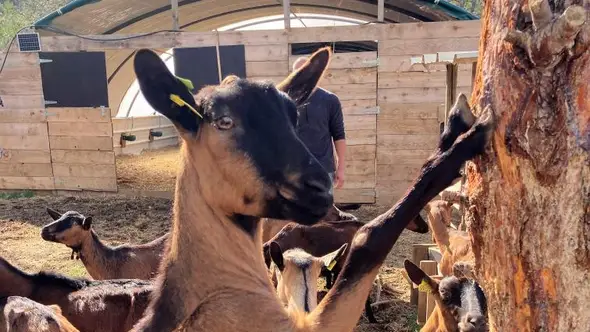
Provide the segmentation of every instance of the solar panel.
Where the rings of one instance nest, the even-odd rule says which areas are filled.
[[[40,41],[38,33],[25,33],[17,35],[17,40],[20,52],[38,52],[41,50],[40,45]]]

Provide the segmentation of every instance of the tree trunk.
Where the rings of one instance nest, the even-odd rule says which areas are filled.
[[[590,331],[590,51],[590,0],[507,0],[487,0],[484,7],[478,67],[472,104],[476,106],[476,114],[488,105],[494,111],[496,124],[492,147],[485,156],[467,165],[469,206],[467,218],[476,258],[476,271],[487,296],[491,331]]]

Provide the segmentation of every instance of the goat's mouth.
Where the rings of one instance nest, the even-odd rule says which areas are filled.
[[[41,234],[42,239],[46,241],[55,242],[57,242],[56,237],[56,235],[45,229],[42,229]]]
[[[333,203],[333,196],[327,192],[322,194],[314,193],[298,193],[295,195],[285,195],[280,191],[278,191],[278,202],[281,206],[281,213],[286,220],[291,220],[303,224],[314,224],[324,217]]]

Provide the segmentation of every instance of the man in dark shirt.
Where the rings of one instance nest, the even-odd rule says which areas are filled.
[[[298,136],[329,174],[335,188],[342,188],[344,181],[346,143],[343,116],[339,98],[334,94],[324,89],[317,87],[306,103],[299,108],[298,132]],[[293,65],[293,71],[298,69],[308,60],[304,56],[297,59]],[[334,207],[340,215],[340,219],[357,219],[352,215],[341,211]],[[336,160],[334,154],[334,149],[336,153]]]

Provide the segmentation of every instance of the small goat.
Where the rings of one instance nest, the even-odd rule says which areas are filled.
[[[296,248],[283,251],[281,247],[275,242],[270,243],[270,253],[272,260],[276,267],[277,294],[281,302],[291,310],[297,310],[303,312],[309,313],[317,307],[317,281],[323,268],[331,268],[345,253],[348,245],[346,243],[336,250],[323,256],[319,257],[313,256],[301,249]]]
[[[62,314],[61,308],[56,305],[52,305],[46,306],[26,298],[17,296],[11,296],[0,301],[0,332],[79,332]]]
[[[484,294],[478,283],[472,279],[450,276],[443,278],[440,282],[433,279],[422,270],[407,259],[404,263],[404,267],[410,279],[424,291],[429,291],[433,296],[437,305],[420,332],[488,332],[487,315],[487,302]]]
[[[84,279],[72,279],[61,275],[44,272],[33,274],[25,273],[0,257],[0,298],[15,296],[25,297],[45,305],[57,305],[61,308],[63,316],[82,332],[127,332],[142,316],[148,304],[153,287],[151,282],[137,279],[127,279],[92,281]]]
[[[92,228],[92,217],[87,217],[75,211],[69,211],[63,214],[47,207],[48,214],[55,220],[41,229],[41,236],[44,240],[63,244],[72,249],[72,260],[75,255],[81,259],[91,277],[96,280],[117,279],[151,279],[156,275],[169,234],[168,233],[146,244],[134,245],[127,244],[114,247],[110,247],[102,242]]]
[[[432,233],[433,239],[441,251],[442,255],[440,266],[441,273],[445,276],[452,275],[454,264],[458,262],[465,262],[473,266],[475,259],[469,236],[466,232],[453,229],[449,227],[451,224],[451,208],[453,203],[441,200],[435,200],[426,205],[425,209],[428,215],[428,220]],[[473,273],[465,272],[467,277],[473,277]]]

